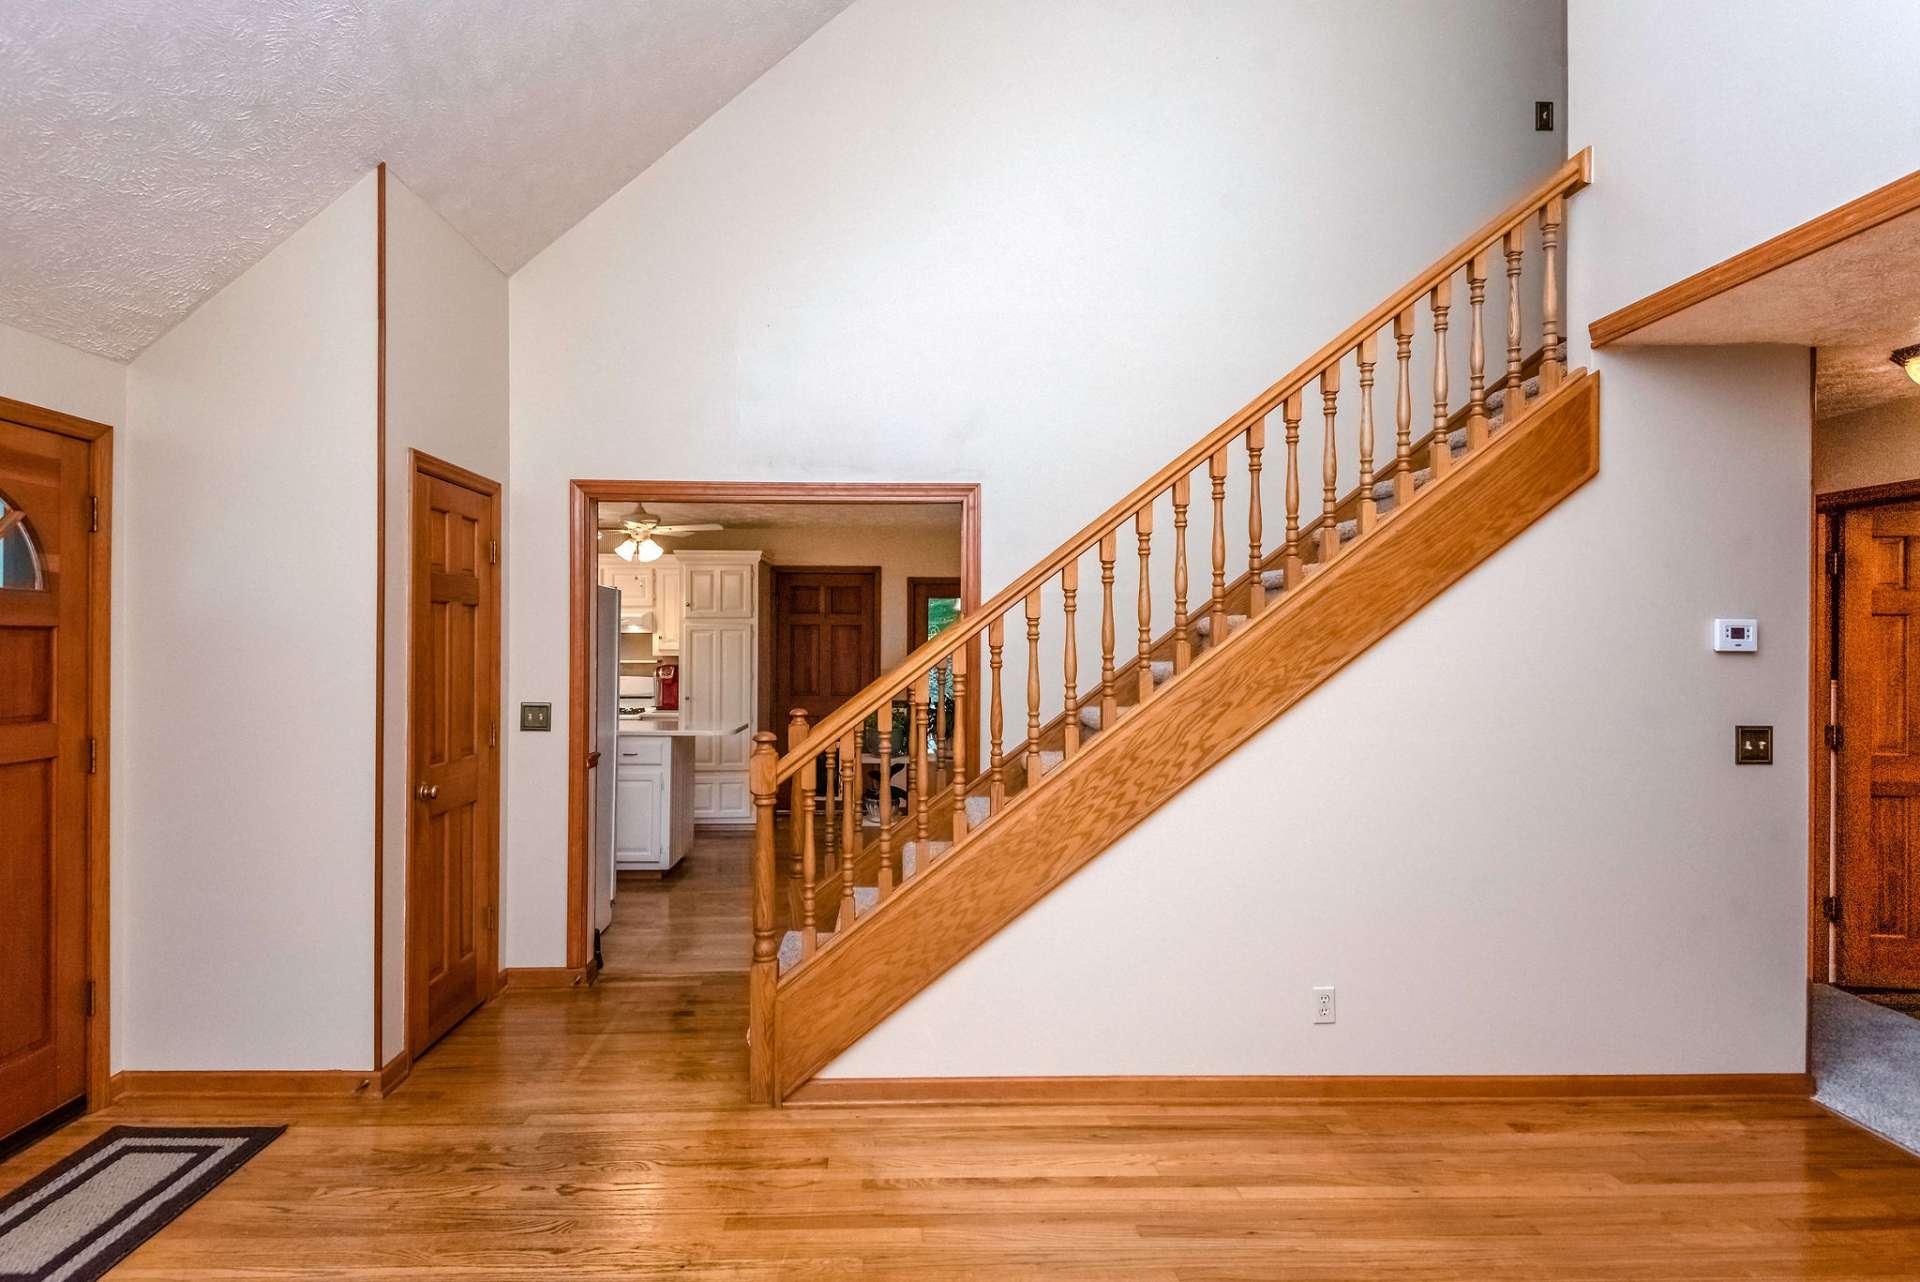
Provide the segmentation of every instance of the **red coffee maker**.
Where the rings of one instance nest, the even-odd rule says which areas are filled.
[[[656,666],[655,674],[657,681],[657,708],[662,711],[678,710],[679,677],[678,664],[664,663]]]

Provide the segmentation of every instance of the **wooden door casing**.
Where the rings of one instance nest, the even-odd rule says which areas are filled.
[[[498,921],[499,703],[498,486],[417,453],[413,489],[409,731],[408,968],[407,1021],[409,1050],[415,1058],[497,991],[499,975]]]
[[[834,711],[880,676],[879,625],[880,570],[876,567],[840,568],[775,568],[773,574],[772,666],[773,730],[784,737],[792,710],[804,710],[812,724]]]
[[[12,529],[6,542],[8,569],[0,594],[0,830],[0,1138],[86,1095],[88,1084],[89,815],[88,768],[91,591],[89,532],[89,444],[82,439],[0,420],[0,522]]]
[[[1852,509],[1843,516],[1838,622],[1840,744],[1836,754],[1837,978],[1842,985],[1920,989],[1920,501]]]

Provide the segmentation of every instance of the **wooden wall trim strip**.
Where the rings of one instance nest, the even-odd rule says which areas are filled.
[[[790,1093],[898,1007],[1024,912],[1148,815],[1589,480],[1598,470],[1598,377],[1581,371],[1424,496],[1247,626],[1230,646],[1204,652],[1183,676],[1061,768],[1048,787],[1021,795],[972,837],[919,874],[917,893],[891,896],[871,911],[857,932],[778,982],[777,1097]]]
[[[303,1098],[350,1095],[367,1092],[371,1095],[380,1075],[348,1070],[276,1071],[159,1071],[131,1070],[113,1075],[110,1094],[113,1101],[138,1096],[210,1097],[214,1096]]]
[[[509,985],[516,989],[549,989],[579,987],[591,982],[587,966],[575,967],[523,967],[509,968],[501,972],[503,986]]]
[[[586,762],[591,746],[588,720],[588,645],[597,562],[594,511],[595,503],[644,501],[683,502],[745,501],[773,503],[955,503],[961,507],[961,581],[964,612],[973,612],[979,606],[981,577],[981,486],[971,482],[738,482],[594,479],[575,479],[569,483],[569,620],[567,866],[567,967],[584,975],[590,960],[585,927],[588,886]]]
[[[1401,1101],[1570,1098],[1588,1099],[1706,1097],[1808,1098],[1813,1092],[1813,1080],[1805,1072],[1695,1075],[1391,1076],[1065,1076],[944,1078],[817,1078],[804,1084],[785,1100],[786,1106],[860,1106],[890,1104],[956,1104],[1214,1103],[1311,1102],[1354,1100]]]
[[[373,847],[373,1018],[372,1065],[378,1071],[383,1062],[384,916],[384,832],[387,563],[387,371],[388,349],[387,295],[387,167],[383,161],[376,167],[376,520],[375,524],[376,562]]]
[[[1920,171],[1914,172],[1660,290],[1594,321],[1589,328],[1592,347],[1600,348],[1620,341],[1638,330],[1920,207]]]
[[[1920,497],[1920,477],[1870,486],[1816,493],[1814,504],[1816,513],[1826,513],[1883,503],[1908,501]]]

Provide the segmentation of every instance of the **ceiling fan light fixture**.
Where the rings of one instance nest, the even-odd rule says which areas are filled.
[[[627,561],[632,561],[639,546],[631,537],[626,537],[614,550],[616,555]]]
[[[650,536],[638,544],[633,558],[643,563],[655,561],[664,554],[664,548]]]
[[[1902,367],[1910,379],[1920,385],[1920,343],[1895,350],[1890,355],[1891,362]]]

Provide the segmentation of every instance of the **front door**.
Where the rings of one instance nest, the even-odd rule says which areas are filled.
[[[1839,588],[1839,749],[1836,755],[1838,929],[1837,973],[1840,984],[1859,987],[1920,988],[1920,503],[1899,503],[1849,510],[1842,526],[1843,567]]]
[[[89,606],[89,446],[85,441],[0,421],[0,1138],[82,1097],[86,1091],[87,810]]]
[[[421,460],[413,482],[409,739],[412,789],[408,860],[409,1048],[416,1057],[493,993],[498,980],[497,941],[499,631],[498,574],[498,490],[491,483]]]
[[[878,569],[774,569],[773,709],[775,732],[784,734],[794,709],[803,709],[814,725],[878,677]]]

